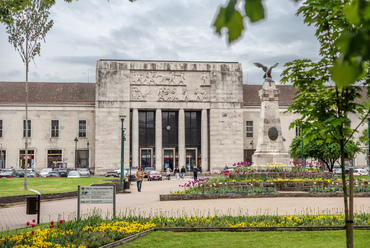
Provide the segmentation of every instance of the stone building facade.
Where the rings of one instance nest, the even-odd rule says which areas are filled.
[[[29,83],[29,117],[31,127],[28,164],[38,170],[43,168],[64,165],[72,168],[79,167],[88,167],[96,174],[100,175],[112,170],[121,168],[121,115],[126,116],[123,125],[125,129],[124,154],[124,167],[150,166],[162,171],[166,167],[201,166],[203,171],[217,171],[227,165],[242,161],[250,161],[257,145],[261,102],[258,95],[261,85],[243,85],[241,64],[234,62],[185,62],[151,61],[98,60],[96,71],[96,83]],[[25,164],[24,148],[25,134],[24,82],[0,82],[0,147],[1,151],[0,168],[18,168]],[[297,131],[288,127],[295,116],[285,112],[296,91],[291,85],[276,85],[280,92],[279,107],[283,145],[287,151]],[[356,165],[365,166],[364,154],[359,154],[352,162]],[[354,116],[352,125],[357,125],[358,117]]]

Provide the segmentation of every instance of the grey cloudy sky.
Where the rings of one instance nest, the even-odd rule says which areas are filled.
[[[226,36],[218,37],[211,26],[220,5],[224,5],[227,0],[138,0],[132,3],[127,0],[81,0],[68,4],[61,0],[57,0],[57,4],[52,8],[50,17],[54,20],[54,25],[47,35],[46,43],[42,43],[41,56],[35,59],[36,65],[32,63],[29,76],[29,81],[40,82],[95,82],[95,73],[96,61],[100,59],[144,60],[193,61],[217,61],[240,62],[243,68],[244,84],[259,84],[263,82],[261,69],[254,66],[252,62],[259,62],[270,66],[277,62],[279,66],[273,70],[273,79],[278,82],[285,63],[297,59],[306,58],[317,60],[319,47],[314,35],[314,29],[303,24],[303,17],[294,16],[299,6],[290,0],[268,0],[264,1],[267,8],[267,19],[255,24],[245,23],[247,28],[242,37],[232,45],[227,45]],[[0,81],[25,81],[25,67],[19,55],[8,41],[5,25],[0,25]]]

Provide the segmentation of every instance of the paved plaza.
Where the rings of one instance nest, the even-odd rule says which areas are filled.
[[[142,187],[142,192],[138,192],[136,188],[136,182],[131,182],[131,194],[117,194],[116,211],[117,215],[121,213],[125,214],[140,215],[145,217],[159,215],[168,217],[173,216],[196,216],[219,215],[225,214],[229,215],[250,215],[277,214],[281,215],[302,214],[343,213],[343,198],[339,197],[321,198],[307,197],[309,198],[257,198],[235,199],[204,200],[182,201],[159,201],[159,194],[166,194],[182,189],[178,186],[185,184],[191,178],[183,180],[157,181],[144,181]],[[41,201],[41,213],[40,222],[43,223],[60,219],[71,220],[77,216],[77,197],[69,199],[46,201]],[[15,229],[25,227],[27,221],[31,221],[37,217],[36,215],[26,215],[26,203],[3,208],[0,208],[0,230]],[[81,205],[82,215],[98,211],[104,216],[112,214],[113,206],[109,204],[99,205],[87,205]],[[370,213],[370,202],[369,198],[355,198],[354,203],[354,208],[356,212],[363,212]]]

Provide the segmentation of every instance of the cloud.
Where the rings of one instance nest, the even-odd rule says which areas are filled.
[[[298,6],[288,0],[282,0],[264,1],[267,8],[267,19],[256,24],[245,23],[247,28],[242,37],[232,45],[227,45],[225,36],[219,37],[211,26],[220,5],[224,5],[227,1],[202,0],[164,0],[136,1],[132,3],[126,0],[116,0],[104,1],[98,0],[78,1],[68,4],[61,0],[57,0],[57,4],[52,8],[51,15],[55,24],[46,37],[46,44],[42,44],[41,52],[42,56],[36,59],[37,67],[31,67],[32,75],[30,80],[57,82],[85,82],[94,80],[96,61],[100,59],[160,60],[199,61],[220,61],[239,62],[243,65],[244,77],[244,83],[251,83],[258,84],[262,82],[262,71],[254,66],[253,62],[260,62],[269,66],[279,61],[280,66],[273,71],[274,80],[280,80],[278,73],[283,70],[283,64],[296,58],[318,58],[318,44],[314,36],[314,31],[303,24],[302,17],[294,16]],[[7,42],[7,35],[0,35],[0,80],[15,81],[25,77],[21,74],[17,76],[24,69],[19,56]],[[6,34],[5,28],[0,26],[0,34]]]

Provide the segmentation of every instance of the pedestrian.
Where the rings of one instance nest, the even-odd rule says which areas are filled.
[[[181,176],[183,180],[185,178],[185,174],[186,170],[184,166],[182,166],[181,171]]]
[[[174,175],[175,175],[177,180],[179,180],[180,179],[179,174],[179,170],[177,166],[176,166],[174,170]]]
[[[171,172],[171,170],[169,166],[166,168],[166,175],[168,180],[170,180]]]
[[[195,165],[193,169],[194,180],[197,180],[197,174],[199,170]]]
[[[144,171],[143,173],[141,166],[136,173],[135,175],[137,182],[137,186],[138,192],[141,192],[141,188],[143,179],[145,175]]]

